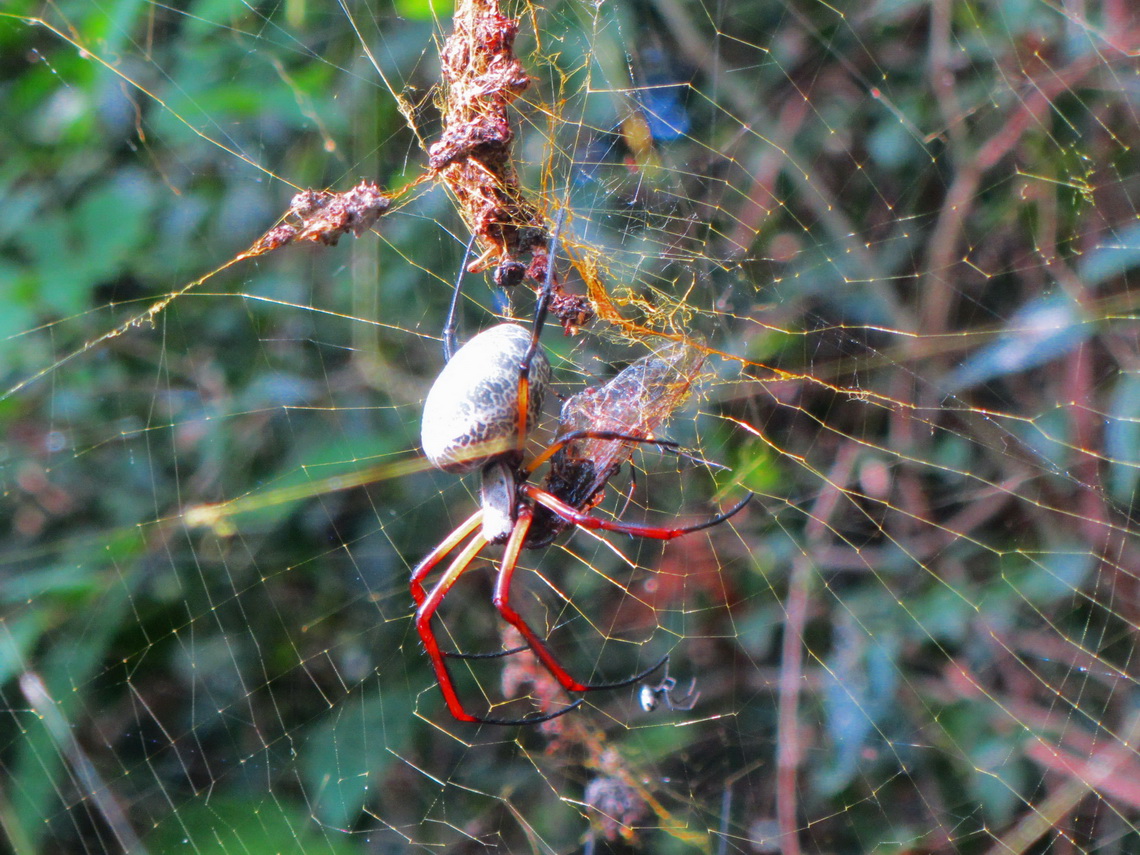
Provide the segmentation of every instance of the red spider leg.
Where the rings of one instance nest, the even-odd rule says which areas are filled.
[[[613,431],[594,431],[582,430],[569,433],[560,438],[537,458],[521,470],[527,476],[569,442],[585,438],[609,440],[656,445],[664,450],[690,457],[699,462],[708,463],[701,458],[683,451],[678,444],[673,441],[634,436]],[[422,579],[461,538],[458,530],[418,565],[413,581],[417,578]],[[466,653],[454,651],[444,651],[443,655],[448,658],[470,660],[499,658],[516,654],[529,648],[527,644],[505,650],[482,653]],[[416,600],[417,604],[422,601],[422,587]],[[468,535],[473,528],[467,528],[464,536]],[[471,525],[473,520],[469,520],[463,526]],[[627,495],[627,505],[632,497]],[[415,589],[412,596],[417,596]]]
[[[444,597],[461,575],[466,571],[477,554],[488,542],[480,534],[475,534],[469,543],[455,558],[442,577],[427,595],[419,599],[415,619],[416,628],[428,653],[446,704],[454,717],[462,721],[474,722],[478,720],[465,711],[458,697],[444,657],[431,627],[431,620]],[[416,572],[421,576],[431,569],[426,560]],[[443,556],[437,548],[429,558],[436,557],[436,564]],[[470,519],[461,529],[470,524]]]
[[[553,447],[558,450],[567,442],[586,437],[609,439],[622,439],[627,442],[640,442],[658,446],[662,450],[670,452],[712,469],[728,469],[728,467],[705,459],[683,449],[676,442],[623,435],[606,431],[576,431],[561,438]],[[630,465],[630,487],[628,493],[619,489],[618,492],[624,499],[621,510],[614,515],[618,518],[623,517],[631,504],[637,485],[636,468]]]
[[[416,566],[410,578],[410,589],[417,607],[423,603],[427,595],[422,583],[435,567],[460,543],[475,531],[482,522],[483,511],[480,509],[458,527]],[[528,649],[526,644],[509,650],[475,654],[443,651],[443,655],[448,658],[465,659],[488,659],[511,655]]]
[[[431,621],[444,598],[454,584],[469,568],[473,560],[489,542],[477,532],[468,544],[459,552],[443,575],[427,595],[420,600],[415,617],[416,628],[431,660],[438,684],[447,706],[454,718],[461,721],[497,725],[513,725],[542,723],[571,711],[581,705],[581,699],[563,709],[551,714],[513,719],[498,719],[474,716],[465,710],[459,698],[444,655],[432,630]],[[415,571],[422,595],[422,579],[465,535],[457,536],[466,529],[466,535],[477,526],[482,512],[478,512],[444,541],[451,546],[443,550],[443,544],[427,557],[436,559],[430,563],[427,558]]]
[[[482,521],[483,512],[481,508],[458,527],[416,566],[410,578],[410,588],[414,601],[418,607],[424,602],[426,595],[423,585],[425,579],[439,562],[478,527]]]
[[[567,692],[577,692],[621,688],[641,681],[665,665],[668,660],[668,654],[649,668],[629,678],[616,682],[600,684],[585,684],[573,678],[558,661],[545,643],[510,604],[510,587],[520,552],[526,540],[533,516],[533,507],[524,503],[519,506],[518,520],[504,551],[493,599],[494,605],[504,619],[518,630],[543,665]],[[561,710],[556,715],[562,714],[569,710]]]
[[[547,508],[555,514],[570,523],[586,529],[612,531],[650,539],[669,540],[679,536],[713,527],[727,520],[744,508],[751,500],[755,494],[750,494],[728,510],[698,524],[674,528],[625,523],[600,519],[573,507],[546,491],[534,485],[525,485],[521,489],[531,499]]]

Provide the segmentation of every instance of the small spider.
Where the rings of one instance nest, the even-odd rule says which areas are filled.
[[[488,329],[455,352],[453,342],[454,320],[449,318],[444,347],[449,360],[425,399],[421,440],[427,459],[437,468],[458,473],[482,470],[481,508],[449,534],[414,568],[409,585],[417,607],[415,621],[449,711],[459,721],[507,725],[540,723],[564,714],[584,703],[582,698],[555,712],[516,719],[487,718],[468,713],[459,698],[447,665],[447,656],[441,648],[432,629],[432,619],[450,589],[488,543],[505,544],[492,601],[502,618],[518,630],[529,648],[565,691],[575,693],[626,686],[643,680],[666,663],[667,657],[643,672],[615,683],[587,684],[575,679],[558,661],[545,642],[511,605],[510,587],[522,548],[546,547],[566,528],[577,526],[664,540],[715,526],[738,512],[751,499],[751,494],[729,510],[697,525],[662,527],[619,522],[592,516],[589,511],[600,501],[607,483],[631,455],[633,443],[647,443],[677,451],[677,444],[653,438],[652,433],[684,402],[699,371],[704,356],[688,345],[670,343],[631,365],[605,385],[583,391],[565,401],[559,437],[534,460],[524,465],[524,443],[539,414],[550,372],[549,363],[538,340],[553,280],[552,264],[540,296],[533,329],[507,322]],[[466,540],[430,592],[424,588],[428,574]],[[534,470],[549,461],[550,469],[541,486],[528,483]]]
[[[695,690],[696,682],[695,677],[691,682],[686,694],[680,697],[675,697],[673,693],[677,685],[677,680],[667,674],[657,685],[642,684],[638,691],[639,704],[645,712],[652,712],[663,703],[671,711],[679,711],[686,712],[693,709],[701,693]]]

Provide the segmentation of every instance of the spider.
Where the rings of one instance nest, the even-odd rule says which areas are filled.
[[[735,515],[751,498],[751,494],[724,513],[696,525],[660,527],[602,519],[589,513],[601,500],[607,483],[632,454],[632,443],[648,443],[679,452],[677,444],[651,436],[688,395],[704,357],[690,345],[671,343],[633,364],[603,386],[586,389],[564,402],[558,438],[532,461],[524,464],[524,442],[539,416],[551,366],[538,339],[553,278],[552,264],[538,302],[533,329],[506,322],[485,330],[455,352],[453,316],[445,330],[445,354],[450,357],[425,399],[421,441],[428,461],[444,471],[459,473],[482,469],[481,507],[426,555],[411,573],[410,590],[416,605],[415,626],[432,663],[446,705],[454,718],[466,722],[502,725],[538,724],[569,712],[584,703],[582,698],[555,712],[516,719],[492,718],[470,714],[459,699],[446,658],[482,658],[478,655],[445,654],[435,637],[431,621],[446,595],[487,544],[505,544],[492,601],[502,618],[518,630],[528,647],[565,691],[575,693],[633,685],[659,669],[668,657],[628,679],[607,683],[584,683],[573,677],[511,604],[511,584],[522,548],[545,548],[564,530],[573,526],[625,533],[637,537],[665,540],[712,527]],[[424,589],[429,573],[467,540],[430,591]],[[540,487],[528,482],[535,470],[548,462],[550,468]],[[559,229],[556,225],[551,245],[551,258]]]
[[[678,697],[673,696],[677,685],[676,678],[669,676],[667,672],[658,684],[652,686],[647,684],[640,686],[638,693],[639,704],[645,712],[653,712],[662,703],[671,711],[687,712],[693,709],[701,693],[695,690],[696,684],[695,677],[691,682],[685,695]]]

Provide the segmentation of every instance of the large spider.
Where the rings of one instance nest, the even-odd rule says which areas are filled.
[[[547,645],[510,604],[510,587],[521,549],[546,547],[565,529],[573,526],[625,533],[638,537],[665,540],[720,524],[749,502],[750,495],[727,511],[696,525],[660,527],[607,520],[589,514],[602,496],[607,483],[632,453],[632,443],[650,443],[677,451],[677,444],[653,438],[653,433],[687,397],[703,361],[703,354],[689,345],[671,342],[628,367],[605,385],[584,390],[564,402],[558,438],[544,451],[524,466],[523,447],[529,431],[538,418],[550,373],[550,365],[539,341],[552,272],[540,296],[533,329],[503,322],[477,335],[456,352],[448,340],[455,324],[449,319],[444,351],[450,358],[425,399],[421,439],[427,459],[436,467],[456,474],[482,468],[481,507],[440,542],[414,569],[409,586],[417,608],[415,621],[449,711],[459,721],[506,725],[541,723],[566,713],[584,703],[582,698],[553,713],[510,719],[478,717],[465,710],[448,669],[447,658],[430,625],[445,596],[487,544],[505,544],[492,601],[502,618],[518,630],[528,647],[565,691],[575,693],[628,686],[659,670],[668,658],[621,682],[587,684],[576,679],[561,665]],[[429,592],[423,584],[434,568],[464,541],[468,540]],[[549,461],[549,470],[540,487],[528,482],[533,471]]]

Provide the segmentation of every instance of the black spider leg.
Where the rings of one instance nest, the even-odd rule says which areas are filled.
[[[609,690],[622,688],[636,684],[644,680],[658,671],[664,666],[667,666],[670,659],[670,654],[665,654],[663,657],[650,667],[628,678],[619,681],[599,684],[589,684],[589,690]]]
[[[656,445],[666,450],[683,453],[672,447],[677,445],[671,441],[637,437],[610,431],[596,431],[582,430],[569,433],[562,439],[569,441],[580,438],[619,439],[646,444]],[[748,505],[755,495],[751,490],[745,497],[727,510],[702,522],[683,528],[684,533],[691,533],[714,527],[728,520]],[[443,655],[448,658],[463,660],[476,660],[500,658],[516,654],[531,649],[530,645],[522,645],[508,650],[479,653],[463,653],[456,651],[443,651]],[[636,683],[653,673],[668,662],[668,655],[645,671],[630,678],[619,682],[589,687],[593,689],[604,689],[619,688]],[[700,462],[704,462],[700,457],[693,457]]]
[[[708,460],[677,447],[671,441],[662,441],[650,440],[650,444],[656,444],[661,451],[668,451],[675,454],[712,469],[729,470],[728,466]],[[617,518],[624,517],[632,502],[637,486],[637,468],[630,463],[629,467],[630,487],[628,492],[619,491],[624,499],[621,510],[616,514]],[[628,437],[632,440],[640,438]]]
[[[640,682],[668,664],[669,653],[653,665],[630,678],[610,683],[584,684],[570,676],[539,637],[533,631],[521,616],[509,604],[511,579],[517,567],[518,554],[526,535],[532,513],[529,505],[521,505],[520,510],[520,522],[508,542],[502,568],[496,583],[494,602],[502,617],[517,629],[527,641],[530,649],[552,677],[558,681],[566,691],[579,692],[622,688]],[[552,713],[515,719],[502,719],[473,716],[465,712],[465,720],[494,725],[531,725],[551,720],[578,708],[585,700],[580,698],[564,708]],[[447,670],[446,661],[440,661],[445,674]]]
[[[628,678],[614,682],[588,685],[589,690],[610,690],[623,688],[642,682],[665,666],[666,670],[670,659],[670,654],[666,654],[658,661],[646,669]],[[478,723],[497,725],[525,725],[541,723],[563,715],[576,709],[584,703],[585,698],[579,698],[565,708],[554,713],[535,717],[525,717],[518,719],[477,718]],[[510,655],[530,649],[528,645],[497,653],[477,654],[444,654],[453,658],[466,659],[493,658]]]
[[[562,448],[571,442],[582,439],[616,440],[654,446],[661,450],[687,459],[697,464],[705,466],[711,469],[727,470],[731,467],[704,458],[685,449],[674,441],[635,435],[616,431],[581,429],[557,436],[552,444],[545,449],[542,454],[528,465],[527,472],[532,472],[552,457]]]
[[[486,652],[480,653],[463,653],[456,651],[442,651],[445,657],[462,660],[477,660],[501,658],[519,653],[530,649],[528,645],[522,645],[517,647],[499,651]],[[552,628],[551,633],[556,631],[567,623],[559,624]],[[544,638],[544,641],[548,641],[549,635]]]
[[[479,653],[466,653],[455,651],[443,651],[443,655],[449,659],[468,660],[478,660],[499,658],[513,655],[528,650],[530,646],[522,645],[517,647],[504,650]]]
[[[565,217],[565,209],[561,210],[552,231],[547,257],[547,265],[544,282],[537,296],[534,320],[530,344],[519,364],[518,389],[519,410],[518,415],[518,442],[516,451],[520,463],[523,456],[528,430],[528,415],[531,411],[530,400],[530,368],[541,345],[540,336],[546,319],[555,281],[555,257],[560,233]]]
[[[649,441],[656,445],[660,451],[667,451],[713,469],[726,470],[730,467],[700,457],[682,449],[669,441]],[[620,511],[616,514],[616,518],[622,518],[628,510],[632,502],[637,486],[637,468],[630,462],[629,467],[630,486],[628,492],[618,491],[623,496],[624,501]]]
[[[554,455],[559,450],[571,442],[581,439],[617,440],[653,446],[710,468],[726,470],[730,467],[706,459],[687,451],[674,441],[631,435],[616,431],[581,429],[561,435],[548,447],[538,459],[530,464],[531,470]],[[714,526],[730,518],[745,507],[756,495],[750,490],[745,497],[727,511],[691,528],[685,528],[686,532],[697,531]]]
[[[630,435],[615,431],[605,431],[582,429],[565,434],[557,438],[551,448],[556,450],[575,440],[589,438],[607,440],[618,440],[655,446],[661,451],[670,453],[711,469],[727,470],[731,467],[706,459],[686,450],[674,441]],[[624,495],[625,502],[616,517],[623,517],[632,501],[637,482],[636,477],[636,469],[631,463],[630,468],[631,489]],[[750,492],[745,499],[729,512],[728,516],[734,514],[750,501],[754,494]]]
[[[708,463],[701,458],[686,451],[675,441],[642,436],[611,430],[598,430],[586,428],[568,432],[557,436],[552,444],[543,452],[543,460],[547,459],[559,450],[568,444],[579,439],[590,439],[611,440],[650,445],[677,455],[691,459],[699,463]],[[709,464],[719,466],[721,464]]]
[[[555,259],[560,233],[565,220],[566,212],[564,208],[559,214],[555,222],[551,235],[547,258],[547,267],[544,282],[537,297],[532,337],[531,343],[520,365],[520,379],[527,377],[531,363],[540,345],[539,338],[545,323],[554,286],[554,277]]]
[[[655,685],[643,684],[639,691],[639,702],[645,712],[652,712],[662,704],[670,711],[686,712],[693,709],[702,692],[696,690],[696,678],[692,679],[686,693],[682,696],[674,696],[677,688],[677,680],[671,676],[667,676]]]
[[[692,710],[700,696],[701,692],[696,690],[697,678],[693,677],[690,681],[689,686],[684,695],[680,697],[675,697],[673,693],[677,685],[675,678],[669,678],[673,681],[671,686],[666,689],[665,699],[670,706],[671,709],[679,711],[687,711]]]
[[[465,275],[468,262],[475,246],[477,234],[473,233],[471,238],[466,247],[465,251],[454,286],[443,334],[443,348],[445,363],[450,361],[457,349],[458,303],[463,279]]]
[[[579,698],[572,703],[562,709],[552,713],[528,716],[515,719],[505,719],[489,717],[472,717],[473,723],[500,726],[526,726],[540,724],[558,718],[579,708],[584,702],[585,698]]]

